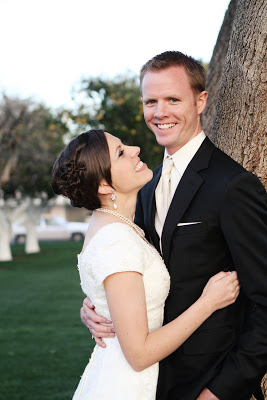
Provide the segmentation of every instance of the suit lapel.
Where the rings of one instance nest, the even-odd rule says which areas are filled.
[[[172,235],[177,225],[180,221],[184,214],[203,182],[203,178],[199,173],[199,171],[207,168],[209,164],[211,156],[215,148],[208,138],[206,138],[186,169],[176,190],[168,212],[166,218],[162,234],[162,251],[164,260],[166,264],[168,263],[170,251]]]
[[[145,207],[145,214],[147,217],[145,224],[147,228],[150,238],[152,242],[159,252],[160,252],[159,240],[159,237],[156,231],[155,226],[155,213],[156,209],[155,196],[155,191],[162,172],[162,165],[156,169],[154,173],[153,179],[146,185],[146,192],[144,197],[145,201],[144,203]]]
[[[162,233],[162,251],[165,263],[167,263],[169,256],[172,235],[178,223],[181,219],[202,183],[203,181],[202,177],[195,171],[192,168],[188,167],[185,172],[177,188],[170,206],[165,222]]]

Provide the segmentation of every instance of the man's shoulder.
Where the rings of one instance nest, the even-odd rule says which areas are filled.
[[[215,147],[215,150],[213,154],[213,161],[219,163],[221,163],[230,168],[237,170],[241,172],[247,172],[243,166],[241,165],[230,156],[217,147]]]
[[[241,165],[221,150],[219,148],[215,147],[214,151],[210,160],[208,172],[205,178],[211,181],[216,182],[215,187],[228,187],[232,186],[235,187],[239,185],[246,185],[249,187],[254,188],[258,187],[260,191],[264,190],[262,184],[257,176],[251,172],[247,170]]]
[[[243,173],[251,174],[247,170],[230,156],[223,151],[217,147],[207,138],[206,139],[210,142],[210,147],[211,145],[213,147],[213,151],[211,155],[209,166],[209,168],[217,168],[223,175],[231,174],[229,175]]]

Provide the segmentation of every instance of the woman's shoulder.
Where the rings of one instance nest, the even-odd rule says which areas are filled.
[[[136,232],[129,226],[121,222],[113,222],[103,226],[96,232],[80,255],[82,255],[92,249],[95,251],[97,248],[100,252],[105,248],[110,247],[119,246],[121,249],[127,247],[127,248],[133,246],[133,247],[140,246],[140,242],[138,240],[138,236]]]
[[[138,239],[139,237],[130,226],[119,222],[113,222],[115,223],[108,224],[100,228],[90,241],[82,253],[78,257],[78,265],[83,266],[90,268],[90,272],[98,284],[101,285],[107,276],[118,272],[136,272],[143,274],[145,266],[145,255],[143,247]]]
[[[96,233],[92,239],[99,240],[100,242],[104,242],[104,241],[108,243],[111,242],[118,240],[135,240],[137,235],[133,229],[128,225],[122,222],[113,222],[108,224],[107,224],[99,229]]]

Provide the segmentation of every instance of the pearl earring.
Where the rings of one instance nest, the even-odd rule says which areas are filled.
[[[113,208],[116,209],[117,209],[117,206],[115,202],[116,201],[116,197],[117,197],[114,192],[114,189],[112,189],[112,193],[110,197],[113,202]]]

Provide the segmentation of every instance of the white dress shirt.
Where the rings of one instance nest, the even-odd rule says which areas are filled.
[[[187,167],[194,156],[200,147],[206,136],[203,130],[198,135],[191,140],[171,156],[168,153],[166,149],[165,150],[163,164],[167,157],[171,157],[174,163],[174,167],[171,173],[171,200],[182,177]],[[161,246],[161,238],[163,226],[159,219],[157,211],[157,200],[161,194],[161,185],[159,180],[155,193],[156,203],[155,224],[155,228],[160,238],[160,248]]]

